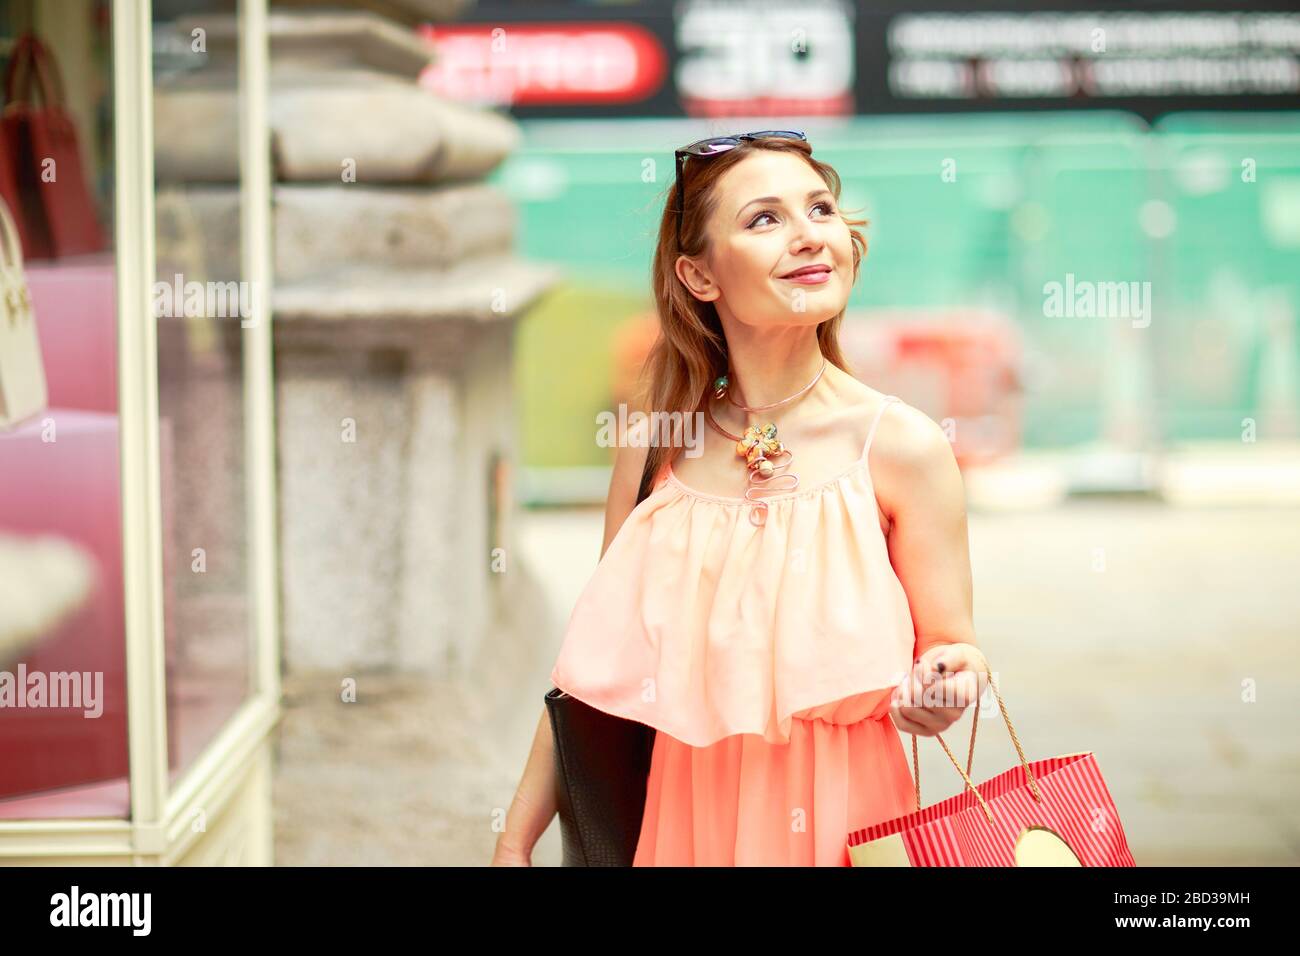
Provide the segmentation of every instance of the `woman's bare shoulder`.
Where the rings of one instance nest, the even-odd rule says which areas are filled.
[[[854,378],[849,386],[848,395],[853,414],[869,432],[872,423],[879,419],[872,442],[870,456],[872,464],[915,466],[932,465],[946,453],[951,454],[951,446],[943,429],[934,420],[899,396],[879,391]],[[883,408],[891,397],[897,399],[887,408]]]
[[[895,465],[906,467],[922,467],[936,464],[953,457],[952,445],[943,427],[924,412],[899,398],[882,415],[873,444],[881,447],[882,457]]]
[[[900,506],[911,503],[938,505],[964,498],[960,473],[948,434],[942,426],[924,412],[900,398],[881,417],[870,451],[870,464],[875,485],[883,507],[891,514]]]

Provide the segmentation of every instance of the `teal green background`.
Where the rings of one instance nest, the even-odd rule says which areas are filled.
[[[1105,322],[1044,316],[1043,285],[1073,272],[1079,281],[1150,281],[1155,303],[1148,350],[1154,417],[1163,441],[1240,435],[1240,419],[1258,412],[1260,370],[1266,355],[1265,321],[1287,326],[1290,368],[1300,365],[1296,316],[1300,309],[1300,113],[1174,114],[1151,127],[1127,113],[1097,112],[871,117],[804,124],[818,158],[835,166],[844,183],[841,207],[869,221],[870,250],[848,308],[995,305],[1019,323],[1027,349],[1061,372],[1030,383],[1025,396],[1025,447],[1054,447],[1098,438],[1106,337]],[[592,442],[596,413],[611,408],[611,346],[619,325],[651,309],[649,270],[658,218],[673,184],[673,146],[721,130],[686,121],[523,121],[524,144],[491,177],[518,205],[520,254],[560,265],[567,279],[521,321],[516,355],[524,466],[545,467],[609,464],[608,451]],[[942,182],[939,171],[947,159],[956,161],[956,182]],[[1149,235],[1143,220],[1173,224],[1168,234]],[[1243,163],[1253,164],[1255,182],[1242,181]]]

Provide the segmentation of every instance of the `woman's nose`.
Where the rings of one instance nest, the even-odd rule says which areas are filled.
[[[809,248],[819,248],[824,244],[825,240],[818,225],[814,223],[806,222],[795,226],[796,234],[792,241],[791,252]]]

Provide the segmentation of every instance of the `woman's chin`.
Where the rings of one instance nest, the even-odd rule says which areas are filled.
[[[809,307],[805,310],[801,311],[786,312],[777,320],[778,324],[793,327],[816,327],[843,311],[845,305],[841,304],[838,308],[832,309],[819,302],[814,308],[812,303],[808,303]]]
[[[787,318],[793,315],[794,325],[817,324],[842,312],[847,306],[847,297],[833,280],[825,286],[807,288],[805,297],[790,293],[790,283],[781,283],[785,288],[781,290],[780,301],[785,308]]]

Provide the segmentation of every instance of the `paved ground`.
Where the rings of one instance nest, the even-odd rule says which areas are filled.
[[[1039,513],[970,515],[976,631],[1029,757],[1094,750],[1140,865],[1300,864],[1300,738],[1295,730],[1300,693],[1300,510],[1289,508],[1179,509],[1141,501],[1080,501]],[[496,839],[492,821],[508,807],[530,746],[563,625],[598,556],[603,518],[598,509],[534,512],[522,518],[522,555],[544,586],[545,612],[524,601],[520,610],[532,619],[521,643],[500,636],[477,674],[452,683],[362,674],[357,704],[339,703],[339,675],[289,675],[276,784],[278,864],[484,864]],[[995,710],[981,722],[974,772],[981,780],[1012,766],[1016,754]],[[962,782],[935,741],[921,738],[923,801],[928,804],[959,791]],[[533,856],[536,865],[559,864],[558,828],[553,824]],[[944,736],[958,754],[969,735],[968,717]]]

